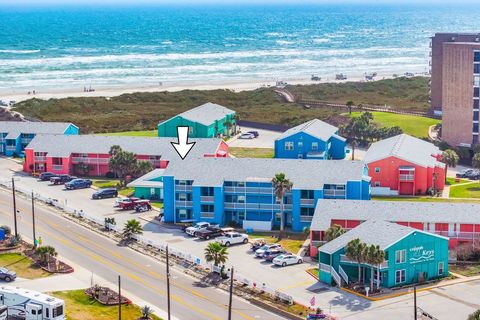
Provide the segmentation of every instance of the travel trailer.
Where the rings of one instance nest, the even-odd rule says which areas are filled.
[[[38,292],[17,287],[7,286],[2,286],[0,289],[0,306],[8,306],[8,315],[27,320],[65,320],[65,304],[63,300]]]

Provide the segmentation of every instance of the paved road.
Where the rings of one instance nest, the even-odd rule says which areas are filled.
[[[54,213],[51,208],[39,204],[36,208],[37,235],[43,236],[44,244],[54,246],[60,254],[70,261],[87,269],[110,282],[115,283],[118,275],[122,275],[122,285],[124,289],[142,299],[146,302],[163,310],[167,309],[166,298],[165,265],[130,249],[119,246],[113,241],[86,229]],[[215,288],[205,287],[200,283],[180,272],[173,270],[171,283],[172,287],[172,314],[177,318],[183,320],[223,320],[227,318],[228,295],[224,292]],[[236,297],[234,301],[233,319],[240,320],[269,319],[281,319],[281,318],[256,307]],[[17,196],[17,205],[22,213],[18,224],[19,232],[31,238],[32,228],[30,213],[30,201]],[[0,192],[0,223],[13,226],[11,194],[3,189]]]

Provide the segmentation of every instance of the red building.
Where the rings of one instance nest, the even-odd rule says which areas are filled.
[[[171,144],[172,138],[103,136],[93,135],[37,135],[25,149],[24,171],[29,173],[50,172],[61,174],[73,174],[95,176],[104,176],[109,171],[110,148],[115,145],[120,146],[123,150],[135,153],[138,160],[150,161],[154,168],[166,168],[170,161],[181,160]],[[197,142],[188,156],[192,158],[199,157],[228,157],[229,153],[228,146],[220,139],[190,139],[190,142]]]
[[[430,202],[386,201],[330,200],[321,198],[317,204],[310,230],[311,248],[311,254],[315,256],[319,245],[323,243],[325,232],[332,225],[336,224],[347,230],[354,228],[363,222],[372,219],[388,221],[444,236],[449,238],[449,248],[454,248],[461,244],[469,244],[480,239],[480,205],[468,203]]]
[[[405,134],[401,134],[372,144],[366,154],[364,160],[368,167],[369,171],[369,176],[371,177],[372,195],[408,195],[425,194],[429,189],[444,190],[445,172],[446,166],[438,160],[441,154],[440,149],[431,143]]]

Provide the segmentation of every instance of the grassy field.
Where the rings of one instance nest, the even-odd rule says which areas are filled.
[[[19,253],[4,253],[0,255],[0,266],[5,267],[10,270],[16,272],[18,277],[29,279],[34,279],[48,276],[51,274],[38,267],[34,266],[32,260],[25,256]]]
[[[118,179],[92,179],[92,182],[93,186],[100,188],[113,188],[117,186],[120,182]]]
[[[77,124],[80,128],[81,133],[100,133],[130,131],[122,134],[150,135],[158,123],[186,110],[210,101],[223,105],[237,111],[241,119],[245,120],[293,126],[314,118],[319,118],[335,125],[347,122],[349,117],[339,115],[345,111],[327,107],[307,109],[297,105],[285,103],[271,88],[262,88],[257,90],[236,92],[228,90],[187,90],[176,92],[163,92],[126,94],[107,99],[102,97],[89,97],[42,100],[32,99],[16,104],[14,110],[30,117],[45,121],[68,121]],[[366,83],[328,84],[318,84],[307,86],[291,86],[292,91],[297,89],[303,94],[310,94],[317,98],[329,102],[345,102],[349,100],[359,103],[389,104],[405,110],[426,110],[428,105],[428,78],[416,78],[410,79],[400,78],[393,80],[385,80]]]
[[[469,276],[475,276],[480,274],[480,263],[478,264],[450,264],[449,267],[449,271],[460,274],[460,275]]]
[[[454,186],[453,185],[450,189],[450,197],[453,198],[478,198],[480,201],[480,183],[478,182],[473,182],[471,183]]]
[[[73,290],[69,291],[53,292],[52,295],[65,301],[66,307],[66,315],[69,320],[109,320],[118,318],[118,306],[105,306],[90,298],[85,294],[83,290]],[[139,307],[134,305],[122,305],[122,319],[134,320],[141,317],[141,312]],[[162,320],[158,317],[151,315],[152,319],[157,320]]]
[[[466,183],[470,181],[471,180],[465,179],[456,178],[452,177],[447,177],[446,185],[454,185],[462,183]],[[456,180],[458,179],[458,181]]]
[[[230,147],[229,150],[232,155],[238,158],[273,158],[274,156],[274,149],[266,148],[248,148],[234,147]]]
[[[413,111],[427,111],[429,107],[429,78],[423,77],[417,77],[409,78],[399,77],[401,78],[381,80],[372,82],[348,82],[339,84],[331,83],[316,84],[312,85],[292,86],[287,87],[292,91],[304,99],[313,99],[326,102],[339,103],[344,104],[350,100],[357,104],[386,105],[404,110]]]
[[[373,196],[371,200],[378,201],[405,201],[426,202],[447,202],[468,203],[480,203],[480,197],[479,200],[471,200],[457,199],[451,198],[431,197],[427,196],[405,197],[377,197]],[[450,195],[451,197],[451,192]]]
[[[372,120],[380,126],[385,127],[389,127],[398,126],[402,129],[404,133],[421,138],[428,137],[428,131],[429,127],[436,124],[441,122],[440,120],[436,119],[410,115],[405,115],[382,112],[372,112],[374,119]],[[352,112],[352,116],[358,116],[362,113],[358,112]]]
[[[259,233],[252,233],[254,234],[249,234],[249,238],[254,239],[262,238],[263,239],[269,243],[277,243],[281,244],[283,248],[292,253],[295,254],[299,251],[305,241],[305,239],[292,239],[284,238],[281,240],[269,234]]]
[[[126,131],[122,132],[102,133],[98,134],[100,135],[119,136],[125,136],[144,137],[156,137],[159,135],[158,134],[157,130],[145,130],[143,131]]]

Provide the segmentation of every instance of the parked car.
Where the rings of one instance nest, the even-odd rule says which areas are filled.
[[[467,178],[467,175],[472,173],[475,170],[473,169],[465,169],[461,171],[457,173],[456,172],[456,177],[459,178]]]
[[[233,244],[244,244],[248,243],[248,235],[246,234],[241,234],[237,232],[230,232],[226,233],[222,236],[217,238],[216,241],[222,245],[228,247]]]
[[[195,233],[198,231],[203,230],[211,226],[213,226],[208,222],[200,222],[196,223],[192,226],[185,229],[185,231],[188,235],[193,236],[195,236]]]
[[[278,256],[273,259],[273,264],[284,267],[288,265],[299,264],[303,263],[303,258],[299,256],[291,254],[283,254]]]
[[[134,208],[135,212],[139,213],[149,211],[152,209],[150,202],[143,202],[136,204]]]
[[[10,282],[16,279],[17,275],[16,276],[16,272],[8,270],[7,268],[0,268],[0,279],[1,279],[7,282]]]
[[[271,261],[278,256],[282,255],[287,253],[287,251],[282,248],[278,248],[276,249],[272,249],[265,251],[263,255],[263,259],[267,261]]]
[[[113,206],[114,208],[118,208],[122,202],[129,202],[133,201],[140,200],[140,198],[132,197],[128,198],[121,198],[116,200]]]
[[[224,232],[220,227],[216,226],[209,226],[209,227],[201,229],[195,232],[195,236],[198,238],[208,240],[212,238],[220,236],[224,234]]]
[[[76,178],[76,177],[68,175],[69,174],[62,174],[50,178],[50,182],[55,185],[65,184],[66,183]]]
[[[84,188],[90,188],[92,184],[92,181],[88,179],[82,179],[76,178],[78,179],[74,179],[69,182],[65,183],[65,188],[69,190],[72,190]]]
[[[253,134],[249,133],[243,133],[245,134],[241,134],[239,137],[239,139],[253,139],[256,137]]]
[[[247,134],[251,134],[255,137],[253,138],[257,138],[259,136],[259,132],[257,131],[248,131]]]
[[[39,176],[39,180],[44,181],[51,181],[49,180],[53,177],[55,177],[58,175],[51,172],[41,172]]]
[[[104,188],[106,189],[101,189],[97,191],[92,194],[92,199],[99,199],[110,198],[114,198],[118,197],[118,190],[115,188]]]
[[[145,199],[133,198],[129,198],[129,199],[125,201],[121,201],[119,204],[119,208],[122,210],[136,210],[136,207],[140,205],[151,209],[150,201]]]
[[[261,258],[265,252],[266,251],[272,249],[277,249],[281,248],[281,245],[279,244],[266,244],[255,251],[255,257],[257,257]]]
[[[465,176],[468,178],[472,180],[480,180],[480,170],[476,169],[475,170],[471,170],[473,171],[469,173]]]

